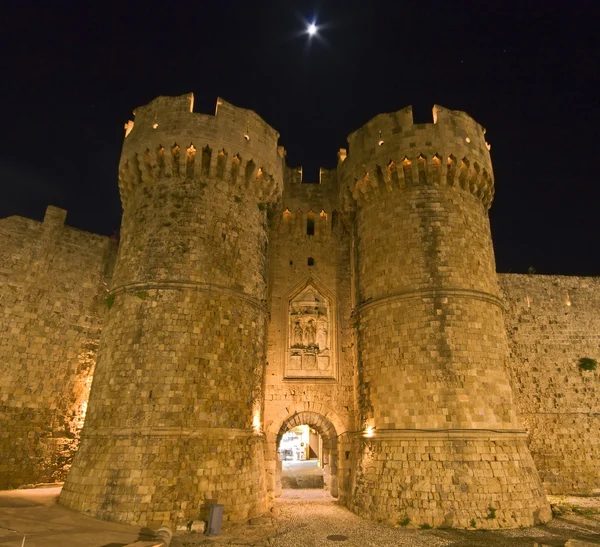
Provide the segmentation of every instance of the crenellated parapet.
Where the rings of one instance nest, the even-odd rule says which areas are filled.
[[[119,169],[119,185],[122,201],[125,207],[130,194],[137,185],[153,185],[157,180],[175,177],[213,181],[217,186],[220,180],[230,187],[255,194],[259,202],[275,202],[282,191],[284,149],[278,145],[278,133],[252,111],[236,107],[221,99],[217,100],[215,116],[193,112],[193,93],[178,97],[159,97],[148,104],[135,110],[135,121],[128,122],[125,126],[126,133]]]
[[[399,189],[425,185],[446,185],[470,192],[481,200],[486,209],[490,207],[494,193],[494,181],[489,151],[490,147],[485,140],[485,129],[464,112],[449,110],[439,106],[433,106],[433,123],[413,124],[412,108],[408,107],[396,112],[378,115],[348,137],[349,151],[341,150],[338,156],[338,174],[343,192],[349,193],[356,202],[367,201],[377,195]]]

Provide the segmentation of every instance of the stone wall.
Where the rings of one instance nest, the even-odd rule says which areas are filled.
[[[116,243],[107,238],[64,226],[66,211],[49,206],[43,223],[19,217],[8,217],[0,222],[0,488],[15,487],[26,483],[64,481],[78,445],[80,431],[84,420],[100,334],[106,310],[105,297],[116,252]]]
[[[577,363],[581,357],[589,357],[600,362],[600,278],[535,275],[500,274],[498,278],[506,296],[506,324],[511,354],[510,362],[513,388],[520,418],[529,432],[529,447],[548,494],[600,494],[600,368],[589,372],[580,370]]]
[[[279,459],[276,455],[278,435],[283,424],[295,423],[291,418],[298,413],[314,417],[309,424],[318,431],[322,430],[336,437],[354,429],[354,360],[350,271],[350,235],[339,213],[338,188],[335,173],[326,171],[319,184],[302,183],[300,169],[287,168],[283,201],[273,219],[270,235],[269,272],[269,313],[265,400],[265,430],[268,436],[265,453],[269,491],[278,493]],[[338,481],[342,472],[338,459],[340,452],[336,449],[331,463],[326,462],[326,485],[334,495],[344,495],[345,478]],[[294,328],[306,327],[305,311],[309,323],[313,320],[308,311],[315,309],[314,323],[322,324],[313,341],[294,339]],[[310,306],[301,299],[313,300]],[[325,429],[322,423],[329,423]]]

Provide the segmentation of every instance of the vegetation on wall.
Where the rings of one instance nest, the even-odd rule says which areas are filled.
[[[592,371],[596,369],[598,364],[596,360],[592,358],[587,357],[583,357],[579,359],[578,365],[581,370],[590,371]]]

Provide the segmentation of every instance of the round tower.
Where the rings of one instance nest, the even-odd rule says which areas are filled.
[[[492,167],[483,128],[464,113],[435,106],[433,124],[414,124],[410,107],[394,113],[379,115],[349,136],[349,154],[340,154],[339,175],[354,222],[354,258],[358,391],[361,433],[350,506],[359,514],[397,524],[494,527],[528,525],[551,517],[539,476],[526,445],[526,434],[517,419],[506,367],[507,347],[487,211],[494,194]]]
[[[111,291],[107,298],[108,314],[102,337],[81,445],[61,494],[60,503],[100,518],[150,526],[193,520],[210,503],[223,503],[226,517],[238,521],[265,511],[265,488],[261,429],[265,356],[267,249],[267,208],[279,199],[282,185],[283,150],[277,146],[278,133],[254,113],[218,100],[215,116],[193,113],[192,94],[179,97],[160,97],[135,111],[135,122],[128,122],[119,171],[119,184],[123,206],[121,240]]]

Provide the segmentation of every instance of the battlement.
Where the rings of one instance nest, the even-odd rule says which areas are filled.
[[[275,201],[281,190],[283,179],[283,159],[285,152],[278,144],[279,134],[253,111],[237,107],[219,98],[214,115],[193,112],[193,93],[176,97],[158,97],[146,105],[135,109],[135,120],[127,123],[119,172],[119,185],[124,206],[129,194],[137,184],[145,183],[149,184],[160,178],[178,177],[195,178],[212,178],[235,184],[244,184],[247,188],[255,190],[260,201]]]
[[[50,228],[55,228],[59,227],[61,228],[64,226],[67,214],[67,211],[61,208],[49,205],[46,209],[43,222],[45,227]]]
[[[156,130],[163,124],[184,123],[190,127],[180,127],[181,130],[210,126],[215,129],[226,129],[232,133],[230,138],[251,141],[253,136],[264,142],[271,140],[276,143],[280,134],[253,111],[235,106],[221,98],[217,98],[214,115],[194,112],[194,96],[192,92],[181,96],[159,96],[146,105],[135,108],[133,113],[135,117],[131,130],[126,137],[135,129],[139,131],[141,125]]]
[[[286,165],[284,171],[284,182],[287,186],[287,184],[301,184],[303,181],[303,170],[302,166],[298,167],[291,167]]]
[[[484,137],[486,130],[465,112],[447,109],[435,104],[432,110],[433,123],[414,124],[412,106],[408,106],[396,112],[379,114],[348,136],[349,149],[350,155],[358,148],[362,149],[377,146],[383,146],[390,140],[397,144],[410,148],[412,143],[415,147],[420,144],[427,145],[434,137],[459,138],[472,149],[482,148],[487,151],[487,144]]]
[[[471,192],[481,199],[486,208],[490,206],[494,194],[492,166],[489,153],[490,147],[485,140],[485,129],[466,113],[447,109],[437,105],[433,109],[433,123],[414,124],[411,106],[395,112],[376,116],[348,136],[349,150],[339,155],[338,171],[340,178],[355,200],[368,199],[372,194],[385,189],[390,191],[395,187],[403,188],[422,184],[441,184],[458,187]]]

